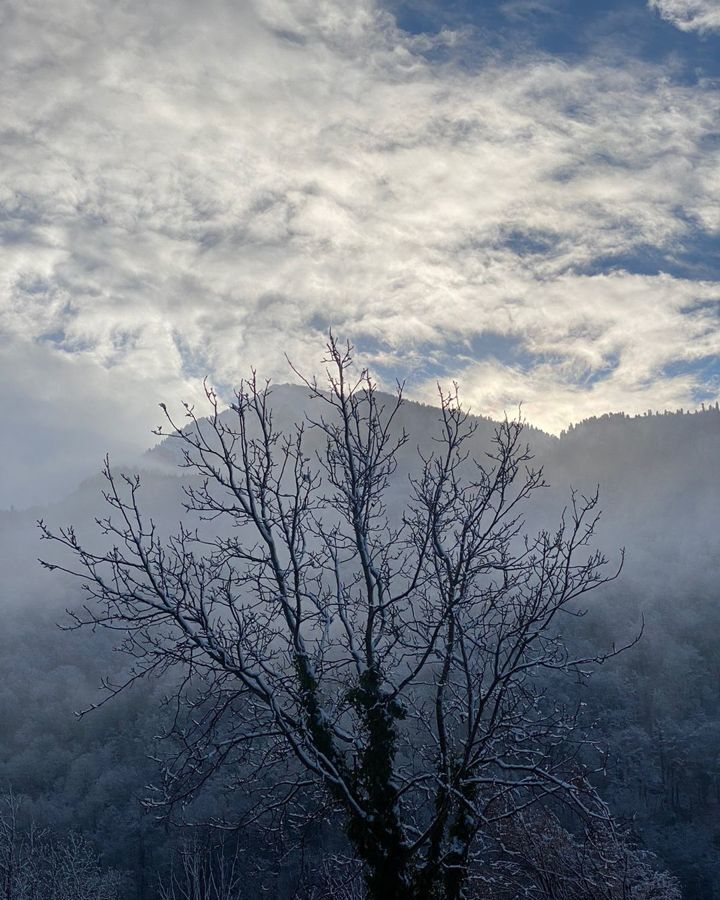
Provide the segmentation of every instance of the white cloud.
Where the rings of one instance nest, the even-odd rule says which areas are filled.
[[[500,12],[506,17],[511,20],[518,21],[522,21],[538,14],[552,14],[557,12],[557,7],[543,0],[507,0],[500,5]]]
[[[661,16],[683,31],[697,31],[702,32],[720,30],[720,3],[716,0],[648,0],[648,5],[659,12]]]
[[[191,402],[200,400],[198,386],[176,376],[177,366],[166,373],[154,373],[149,392],[146,369],[140,372],[121,364],[109,369],[100,367],[85,355],[61,353],[50,346],[18,341],[11,345],[0,345],[0,406],[3,418],[0,439],[3,478],[0,484],[0,502],[5,506],[45,505],[71,493],[83,478],[99,471],[104,454],[111,449],[115,463],[134,463],[140,450],[156,442],[151,431],[164,420],[157,401],[158,395],[185,397]]]
[[[459,361],[453,371],[469,379],[478,407],[495,409],[500,401],[479,396],[481,384],[495,397],[553,398],[527,410],[537,424],[551,426],[635,401],[662,407],[669,396],[690,406],[694,384],[689,377],[669,379],[663,365],[712,343],[701,315],[684,313],[692,300],[719,296],[720,285],[654,275],[587,276],[598,259],[627,259],[644,247],[672,256],[691,228],[718,229],[720,148],[705,139],[715,131],[720,104],[712,85],[674,85],[666,70],[631,62],[624,69],[592,59],[572,65],[541,57],[488,61],[476,71],[428,60],[431,38],[401,33],[390,16],[368,1],[314,0],[153,4],[104,0],[7,0],[0,9],[0,171],[0,230],[5,238],[0,255],[0,329],[10,347],[43,343],[73,359],[100,384],[141,384],[148,399],[170,399],[190,378],[207,372],[222,382],[235,382],[251,363],[273,376],[286,377],[285,351],[307,368],[317,362],[320,334],[330,324],[376,352],[373,358],[399,371],[485,331],[500,334],[539,361],[550,353],[558,362],[521,377],[512,366]],[[88,399],[93,404],[113,403],[113,387]],[[448,47],[464,37],[445,32],[433,40]],[[601,378],[610,357],[617,360],[611,379]]]
[[[716,311],[700,308],[694,316],[686,313],[700,295],[717,295],[717,285],[675,279],[669,276],[650,277],[618,273],[588,277],[566,275],[543,285],[543,302],[534,305],[528,300],[537,287],[532,281],[514,284],[518,302],[511,312],[511,324],[499,316],[490,327],[496,334],[528,333],[526,361],[503,363],[494,357],[477,362],[470,353],[456,352],[452,375],[463,387],[463,393],[475,411],[496,417],[523,404],[527,419],[557,433],[578,419],[620,409],[631,414],[695,406],[691,398],[695,382],[690,372],[681,371],[672,377],[665,375],[664,368],[680,361],[689,367],[701,360],[720,356],[720,334]],[[430,401],[435,393],[435,381],[429,380],[423,385],[423,395]]]

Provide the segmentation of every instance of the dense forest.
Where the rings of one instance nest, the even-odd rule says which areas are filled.
[[[610,415],[577,424],[557,438],[528,427],[525,433],[549,483],[527,513],[530,532],[558,519],[572,488],[591,494],[599,484],[602,512],[595,540],[613,561],[625,547],[626,559],[620,578],[602,588],[584,616],[561,622],[568,641],[579,648],[613,647],[641,639],[580,683],[559,687],[568,703],[582,702],[584,724],[604,753],[602,769],[593,777],[616,818],[636,845],[656,855],[656,865],[678,877],[687,900],[720,899],[720,680],[717,511],[720,507],[720,412],[715,408],[692,413]],[[128,664],[124,655],[113,651],[113,634],[59,628],[70,623],[64,611],[83,602],[77,583],[43,572],[35,560],[48,552],[40,543],[35,521],[76,525],[80,535],[91,537],[94,517],[102,512],[101,477],[91,477],[62,501],[47,508],[0,512],[3,626],[0,636],[0,791],[5,792],[4,832],[11,812],[18,836],[42,835],[45,857],[82,860],[90,897],[105,890],[133,900],[213,895],[209,880],[225,879],[226,896],[318,897],[305,876],[335,852],[337,837],[320,816],[314,826],[281,835],[274,846],[250,827],[236,834],[161,819],[141,806],[157,777],[158,736],[164,732],[172,710],[162,703],[169,686],[162,678],[144,680],[78,720],[74,713],[102,701],[101,680],[120,681]],[[182,515],[180,487],[187,482],[175,445],[165,439],[138,463],[144,502],[161,529],[171,530]],[[410,435],[389,492],[399,505],[415,462],[415,446],[427,447],[438,416],[435,408],[407,402],[395,424]],[[184,814],[196,824],[232,811],[239,791],[229,791],[226,780],[215,779]],[[306,390],[282,385],[271,394],[277,424],[297,422],[308,408]],[[495,423],[478,417],[471,452],[480,456],[490,444]],[[197,885],[205,878],[206,893],[183,893],[190,870]],[[337,871],[324,873],[330,888]],[[343,874],[344,886],[352,882],[352,872]]]

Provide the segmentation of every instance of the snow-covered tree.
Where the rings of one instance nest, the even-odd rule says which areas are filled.
[[[525,811],[501,824],[496,833],[496,839],[501,849],[488,877],[478,874],[476,895],[479,900],[571,900],[682,900],[677,879],[658,869],[653,855],[636,847],[609,821],[588,820],[578,834],[567,830],[549,809],[537,808]]]
[[[367,372],[355,372],[351,351],[330,338],[325,382],[305,381],[318,413],[284,435],[273,426],[271,389],[253,376],[238,389],[230,411],[222,413],[216,393],[208,388],[209,418],[187,407],[184,423],[165,412],[191,478],[185,488],[189,520],[168,540],[141,510],[139,477],[118,476],[106,465],[108,517],[98,522],[104,537],[93,550],[70,528],[53,531],[41,523],[45,537],[65,546],[75,558],[46,564],[82,578],[88,597],[75,623],[117,629],[134,664],[128,681],[177,667],[183,674],[177,690],[176,754],[166,761],[163,801],[184,803],[217,771],[236,773],[245,790],[244,820],[273,825],[292,804],[297,815],[322,800],[341,818],[352,854],[365,867],[367,896],[384,900],[453,900],[467,896],[468,875],[484,834],[539,801],[555,796],[590,818],[607,814],[576,761],[578,719],[547,696],[538,674],[548,670],[577,674],[611,654],[577,659],[562,637],[561,616],[578,611],[575,602],[614,577],[591,542],[597,517],[597,496],[573,495],[558,527],[525,537],[523,509],[545,482],[523,440],[522,422],[504,420],[483,460],[471,457],[472,422],[454,390],[440,393],[439,425],[432,453],[424,454],[408,477],[401,510],[398,463],[411,439],[398,427],[403,391],[387,402]]]
[[[158,887],[160,900],[244,900],[247,894],[243,877],[240,854],[237,843],[229,848],[223,840],[213,843],[203,839],[200,833],[194,832],[176,850],[169,870],[160,880]]]
[[[20,801],[11,792],[0,798],[0,890],[3,900],[119,900],[122,877],[117,872],[103,869],[94,850],[83,837],[75,833],[60,836],[38,828],[31,822],[24,825]]]

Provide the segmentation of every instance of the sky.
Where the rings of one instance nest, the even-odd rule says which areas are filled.
[[[457,381],[474,412],[497,416],[521,402],[527,419],[550,432],[607,411],[693,408],[720,395],[720,0],[204,0],[52,0],[2,0],[0,26],[0,508],[52,501],[72,491],[80,478],[97,470],[105,450],[128,461],[152,443],[159,403],[200,402],[202,376],[227,389],[255,366],[262,375],[290,381],[285,353],[306,372],[317,370],[328,328],[350,339],[384,386],[405,378],[409,397],[432,400],[438,382]]]

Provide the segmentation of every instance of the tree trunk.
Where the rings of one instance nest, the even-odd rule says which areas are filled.
[[[362,674],[356,687],[348,693],[348,698],[359,714],[367,737],[367,743],[354,777],[357,788],[364,797],[369,816],[365,819],[355,818],[349,823],[348,834],[358,856],[366,864],[368,872],[366,879],[369,900],[416,900],[403,831],[398,818],[397,790],[394,784],[393,770],[396,752],[397,720],[402,717],[402,711],[382,692],[382,676],[377,670],[369,668]]]
[[[368,900],[416,900],[404,860],[389,857],[382,860],[377,860],[375,865],[368,873],[366,880]]]

